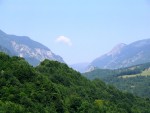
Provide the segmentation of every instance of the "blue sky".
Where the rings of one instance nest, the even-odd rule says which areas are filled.
[[[63,57],[68,64],[72,64],[80,62],[90,62],[97,57],[111,50],[113,46],[119,43],[124,43],[128,44],[134,41],[143,39],[150,38],[150,0],[0,0],[0,29],[9,34],[21,35],[29,36],[30,38],[43,44],[50,48],[53,52]]]

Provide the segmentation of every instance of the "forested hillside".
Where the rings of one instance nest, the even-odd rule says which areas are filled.
[[[119,89],[125,92],[129,92],[134,94],[135,95],[143,97],[150,98],[150,63],[146,63],[144,64],[138,65],[125,68],[112,70],[108,69],[97,69],[93,71],[87,73],[83,73],[85,74],[83,75],[92,80],[97,78],[102,80],[108,84],[113,85]]]
[[[115,88],[106,84],[100,80],[97,79],[92,81],[88,80],[79,73],[70,68],[65,64],[54,61],[44,60],[39,66],[34,68],[27,63],[23,58],[15,57],[10,57],[4,53],[0,53],[0,108],[0,112],[5,113],[47,113],[150,113],[150,100],[137,97],[131,94],[127,93],[123,93]]]

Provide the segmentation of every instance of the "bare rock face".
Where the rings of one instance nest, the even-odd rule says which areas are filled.
[[[20,36],[10,35],[7,34],[2,31],[0,31],[0,46],[7,49],[8,52],[9,50],[9,54],[19,56],[25,58],[28,62],[34,66],[38,65],[39,63],[45,59],[54,60],[61,62],[63,62],[64,64],[64,62],[63,58],[58,55],[55,55],[50,49],[43,45],[37,42],[32,40],[28,37],[24,36]],[[1,48],[0,51],[2,51]]]
[[[126,67],[139,64],[150,62],[150,39],[146,39],[144,40],[140,40],[132,43],[128,45],[122,43],[116,46],[109,52],[97,58],[91,62],[90,66],[101,68],[113,69]]]

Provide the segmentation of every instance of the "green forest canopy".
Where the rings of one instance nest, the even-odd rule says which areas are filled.
[[[142,64],[129,67],[125,68],[117,69],[113,70],[107,69],[96,69],[93,71],[82,74],[87,77],[87,78],[92,80],[97,78],[102,80],[108,84],[113,85],[119,89],[125,92],[129,92],[133,94],[141,97],[150,98],[150,63],[144,63],[146,64]]]
[[[111,86],[107,85],[100,80],[96,79],[92,81],[88,80],[79,73],[70,68],[65,64],[54,61],[44,60],[39,66],[35,67],[30,66],[23,58],[17,57],[11,57],[3,53],[0,53],[0,108],[0,112],[5,113],[17,113],[15,112],[27,113],[31,112],[36,113],[150,113],[150,100],[138,97],[135,96],[129,93],[124,93]]]

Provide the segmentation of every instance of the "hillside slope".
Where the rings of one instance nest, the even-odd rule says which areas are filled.
[[[128,45],[124,44],[120,44],[113,48],[110,52],[103,55],[97,58],[91,62],[90,66],[99,67],[99,68],[112,69],[127,67],[134,65],[150,62],[150,39],[146,39],[144,40],[140,40],[132,43]]]
[[[17,113],[15,112],[27,113],[31,112],[36,113],[107,113],[149,113],[150,111],[150,101],[142,98],[136,97],[131,94],[127,93],[123,93],[113,87],[107,85],[99,80],[90,81],[85,78],[79,73],[70,68],[65,64],[54,61],[44,60],[38,67],[34,68],[27,63],[23,58],[15,57],[10,57],[4,54],[5,53],[0,53],[0,65],[1,63],[0,70],[0,112],[4,113],[6,112]]]
[[[113,70],[107,69],[97,69],[90,72],[84,73],[84,77],[85,75],[87,78],[92,80],[97,78],[102,80],[108,84],[113,85],[119,89],[126,92],[129,92],[142,97],[150,98],[150,63],[144,63],[146,64],[137,65],[125,68],[117,69]]]
[[[25,58],[30,64],[34,65],[34,66],[39,64],[39,63],[45,59],[54,60],[56,60],[60,62],[64,62],[62,58],[62,57],[59,56],[54,54],[50,49],[43,45],[37,42],[32,40],[28,37],[24,36],[21,36],[9,35],[0,30],[0,46],[7,49],[11,55],[19,56]],[[6,51],[1,51],[4,52]]]

